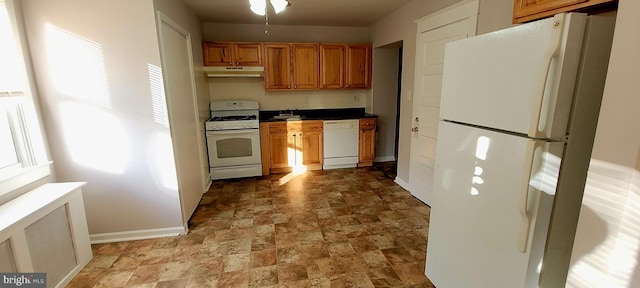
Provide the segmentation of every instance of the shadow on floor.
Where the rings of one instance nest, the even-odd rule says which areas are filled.
[[[384,175],[388,177],[388,178],[395,179],[397,175],[397,162],[395,161],[391,161],[387,162],[374,162],[373,165],[377,170],[381,171]]]

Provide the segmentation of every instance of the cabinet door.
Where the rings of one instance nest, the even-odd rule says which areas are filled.
[[[564,12],[579,11],[587,13],[592,8],[597,9],[601,9],[608,5],[614,9],[615,5],[609,5],[618,2],[615,0],[514,0],[513,23],[522,23],[544,18],[552,16],[556,14]]]
[[[516,0],[514,3],[514,18],[518,18],[524,16],[538,13],[559,8],[576,4],[589,1],[587,0]]]
[[[359,126],[360,130],[359,137],[359,162],[358,166],[371,166],[375,158],[375,148],[376,118],[367,118],[365,119],[360,119]]]
[[[298,131],[288,131],[288,155],[289,159],[288,166],[291,167],[303,165],[304,145],[302,138],[302,132]]]
[[[258,43],[247,43],[245,44],[236,44],[235,46],[236,66],[262,66],[262,60],[261,45]]]
[[[319,61],[318,46],[317,44],[292,44],[292,50],[293,62],[292,66],[293,82],[293,89],[317,89],[318,87]]]
[[[270,133],[268,137],[269,145],[270,168],[283,168],[290,167],[289,159],[289,136],[287,132],[280,132],[276,133]]]
[[[309,166],[321,166],[323,162],[323,152],[322,147],[323,143],[322,132],[301,132],[302,149],[302,165]]]
[[[290,53],[290,46],[287,44],[265,44],[265,89],[291,89],[291,76]]]
[[[320,45],[320,88],[333,89],[344,88],[345,57],[344,53],[345,47],[344,45]]]
[[[204,54],[204,58],[205,66],[234,66],[233,51],[233,44],[229,43],[203,43]]]
[[[348,45],[346,55],[347,65],[346,76],[347,88],[369,88],[371,81],[371,45],[364,44],[362,45]]]

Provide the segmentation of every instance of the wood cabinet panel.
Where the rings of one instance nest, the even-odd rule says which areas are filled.
[[[513,23],[522,23],[531,21],[552,16],[558,13],[574,11],[578,10],[583,11],[592,8],[612,4],[617,2],[617,0],[514,0]]]
[[[285,132],[283,133],[269,133],[268,137],[269,155],[269,168],[283,168],[290,167],[289,152],[288,154],[289,149],[290,135]]]
[[[263,66],[262,57],[261,43],[235,43],[213,42],[205,42],[203,45],[204,61],[205,66]]]
[[[290,45],[286,44],[264,44],[265,56],[265,89],[291,89],[291,75],[290,52]]]
[[[235,46],[236,66],[262,66],[262,53],[261,44],[236,44]]]
[[[376,118],[364,118],[359,120],[359,160],[358,167],[368,166],[372,166],[375,159],[376,129]]]
[[[233,66],[234,59],[233,58],[233,44],[229,43],[204,43],[203,45],[205,66]]]
[[[293,63],[292,67],[293,89],[318,89],[318,84],[319,62],[318,45],[316,44],[292,44],[292,58]]]
[[[266,175],[273,172],[283,172],[290,171],[292,167],[302,165],[306,166],[307,170],[317,170],[322,169],[323,157],[323,130],[322,121],[318,120],[311,120],[307,121],[297,121],[273,122],[266,124],[260,126],[268,131],[262,140],[263,152],[269,154],[262,159],[268,159],[268,163],[263,163],[263,174]]]
[[[361,45],[348,45],[346,49],[346,88],[369,88],[371,85],[371,45],[367,44]]]
[[[330,45],[320,44],[320,88],[331,89],[335,89],[344,88],[345,76],[345,45]]]

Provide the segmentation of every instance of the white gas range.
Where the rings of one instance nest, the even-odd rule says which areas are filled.
[[[211,118],[205,122],[205,126],[209,158],[210,176],[212,180],[257,176],[262,176],[259,126],[259,106],[257,101],[235,100],[233,101],[215,101],[210,104]]]

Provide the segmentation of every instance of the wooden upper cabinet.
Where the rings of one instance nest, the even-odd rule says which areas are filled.
[[[292,44],[292,67],[293,89],[318,89],[319,60],[318,49],[318,44]]]
[[[345,76],[345,45],[335,44],[320,44],[320,88],[331,89],[335,89],[344,88]]]
[[[291,81],[290,48],[290,44],[264,44],[265,58],[265,89],[291,89]]]
[[[371,44],[363,44],[361,45],[347,45],[346,50],[346,88],[370,88],[371,84]]]
[[[287,90],[318,89],[319,58],[318,53],[318,44],[265,44],[265,88],[268,90]]]
[[[205,66],[233,66],[233,44],[227,43],[204,43],[203,45]]]
[[[244,44],[235,44],[236,66],[263,66],[262,59],[262,53],[261,44],[257,43],[249,44],[250,43]]]
[[[262,66],[263,64],[262,60],[261,45],[260,43],[229,43],[205,42],[203,45],[204,58],[205,66]]]
[[[513,23],[522,23],[531,21],[552,16],[558,13],[573,11],[578,10],[583,11],[586,9],[613,3],[618,1],[616,0],[514,0]]]

